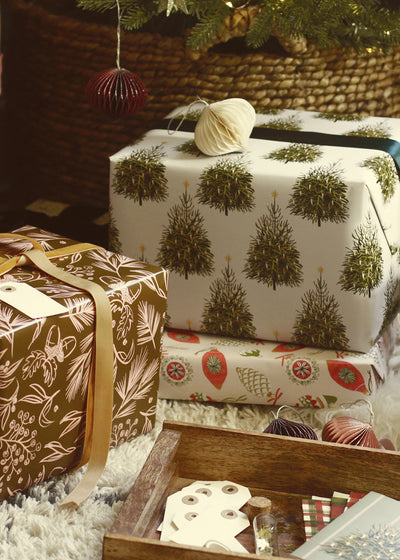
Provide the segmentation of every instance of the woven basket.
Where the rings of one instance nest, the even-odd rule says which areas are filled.
[[[85,86],[94,73],[115,66],[116,30],[114,25],[88,21],[88,16],[80,18],[51,12],[38,0],[14,0],[9,3],[10,21],[5,56],[5,71],[4,86],[7,101],[9,143],[13,168],[12,176],[17,186],[26,186],[31,197],[44,197],[105,208],[108,203],[108,157],[140,136],[169,111],[178,105],[193,101],[197,95],[211,101],[232,97],[244,97],[257,108],[289,108],[400,117],[400,49],[396,48],[389,54],[344,55],[338,51],[324,52],[311,45],[302,55],[281,56],[264,52],[246,52],[235,54],[215,47],[199,55],[188,51],[184,36],[174,37],[147,32],[123,33],[121,47],[121,65],[142,77],[149,93],[149,100],[144,110],[123,121],[112,122],[89,107],[85,97]]]

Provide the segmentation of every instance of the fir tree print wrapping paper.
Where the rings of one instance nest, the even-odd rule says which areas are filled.
[[[0,430],[0,500],[20,490],[77,466],[82,456],[89,374],[92,367],[95,311],[93,302],[88,294],[59,281],[30,266],[16,267],[0,278],[0,284],[11,281],[26,283],[64,306],[67,311],[58,315],[33,319],[0,300]],[[147,264],[95,247],[88,250],[52,260],[55,264],[70,273],[96,282],[106,290],[111,306],[113,322],[114,362],[114,393],[112,433],[110,446],[115,446],[152,429],[155,418],[161,354],[160,347],[165,315],[168,272],[159,267]],[[36,239],[46,251],[75,244],[72,240],[26,225],[15,232]],[[0,242],[0,255],[7,256],[32,249],[29,241],[2,238]]]
[[[138,143],[124,148],[110,158],[110,194],[113,219],[112,243],[126,254],[167,268],[171,274],[168,299],[168,327],[217,335],[274,340],[321,348],[367,352],[397,313],[400,301],[400,184],[394,161],[387,152],[378,149],[309,144],[301,139],[310,132],[334,135],[341,141],[391,138],[400,140],[400,119],[328,114],[307,111],[282,110],[256,115],[256,125],[245,152],[213,157],[202,155],[195,146],[193,132],[179,129],[173,135],[161,128],[150,130]],[[295,141],[267,140],[258,137],[270,129],[300,135]],[[191,114],[185,122],[195,124],[196,114]],[[185,108],[178,108],[173,115],[185,114]]]
[[[342,351],[327,350],[284,343],[216,336],[166,328],[163,336],[159,397],[169,399],[223,402],[322,408],[353,402],[369,394],[385,380],[388,370],[388,363],[400,330],[399,316],[390,325],[376,344],[366,354]]]

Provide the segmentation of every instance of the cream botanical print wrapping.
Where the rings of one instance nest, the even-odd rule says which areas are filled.
[[[0,497],[4,498],[22,489],[76,466],[81,458],[85,428],[89,373],[92,368],[95,314],[93,301],[85,293],[58,281],[31,267],[19,267],[0,278],[0,283],[9,280],[27,283],[67,307],[65,314],[34,320],[0,301]],[[107,291],[112,309],[114,346],[114,395],[112,437],[111,445],[115,446],[150,430],[154,423],[159,379],[160,343],[164,323],[167,291],[167,273],[163,269],[109,252],[101,247],[57,259],[57,265],[74,274],[97,282]],[[30,227],[24,227],[17,232],[39,240],[45,250],[72,244],[71,240]],[[13,253],[7,240],[0,239],[0,250],[3,255]],[[19,251],[31,249],[29,242],[13,241],[13,247]]]
[[[171,271],[168,295],[168,326],[216,335],[274,340],[316,347],[367,352],[396,314],[400,305],[400,182],[393,158],[383,150],[340,146],[350,138],[379,141],[387,138],[400,141],[400,120],[289,110],[276,110],[256,115],[256,128],[245,152],[213,157],[202,155],[194,143],[194,133],[183,130],[185,123],[172,135],[164,129],[151,130],[134,145],[128,146],[111,157],[110,192],[113,221],[113,242],[124,254],[156,263]],[[310,145],[293,136],[312,133],[334,135],[340,145]],[[263,139],[266,129],[290,135],[281,141]],[[196,115],[189,114],[186,123],[196,119]],[[186,114],[182,107],[176,114]]]

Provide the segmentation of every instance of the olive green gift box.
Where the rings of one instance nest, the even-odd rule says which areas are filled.
[[[93,366],[95,311],[94,303],[87,293],[57,280],[32,266],[15,267],[0,278],[0,285],[9,281],[27,284],[65,307],[65,313],[33,319],[14,307],[0,300],[0,500],[32,485],[79,466],[82,457],[86,423],[86,409],[89,386],[89,375]],[[113,326],[114,385],[113,416],[110,446],[113,447],[151,430],[155,419],[159,377],[161,338],[165,320],[168,274],[164,269],[110,252],[101,247],[94,247],[52,260],[57,266],[75,275],[95,282],[104,288],[110,302]],[[39,242],[45,251],[66,247],[75,243],[69,239],[28,225],[14,232],[31,238]],[[0,256],[10,258],[17,253],[29,251],[32,247],[29,241],[3,238],[0,242]]]

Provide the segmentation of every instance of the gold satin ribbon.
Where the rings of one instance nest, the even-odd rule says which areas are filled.
[[[19,234],[3,233],[0,238],[11,238],[29,240],[35,248],[9,259],[0,257],[0,276],[17,266],[31,264],[51,276],[65,283],[88,292],[93,298],[95,306],[95,358],[88,389],[85,438],[83,449],[81,464],[88,462],[87,469],[81,480],[75,488],[64,500],[60,505],[64,507],[78,506],[89,496],[104,470],[108,454],[112,423],[113,391],[113,379],[114,375],[112,317],[110,303],[105,290],[95,282],[77,277],[53,264],[50,259],[98,247],[87,243],[81,243],[45,252],[42,246],[35,240]]]

